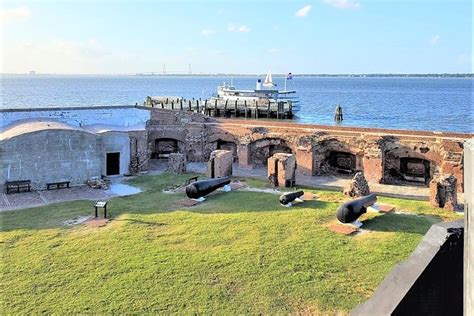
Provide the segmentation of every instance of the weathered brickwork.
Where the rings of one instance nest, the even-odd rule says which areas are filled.
[[[168,162],[168,166],[167,170],[170,172],[175,173],[182,173],[186,172],[186,158],[185,154],[179,153],[172,153],[169,155]]]
[[[267,174],[268,178],[275,186],[284,187],[289,187],[295,185],[296,160],[294,155],[285,153],[275,153],[272,157],[268,158]]]
[[[457,191],[463,191],[463,142],[473,136],[468,134],[376,129],[297,124],[286,122],[273,122],[249,120],[214,119],[195,113],[156,109],[151,109],[151,118],[147,125],[149,148],[152,153],[159,139],[176,139],[175,151],[185,153],[189,161],[208,161],[210,153],[217,149],[232,150],[235,160],[242,168],[250,168],[267,165],[267,159],[276,153],[290,153],[296,157],[298,174],[311,175],[319,175],[336,174],[352,176],[362,170],[368,182],[395,184],[407,183],[427,186],[435,174],[453,174],[457,179]]]
[[[370,194],[370,189],[367,181],[365,178],[363,173],[359,171],[355,175],[348,185],[343,191],[343,195],[350,197],[358,197],[365,196]]]
[[[130,166],[129,173],[134,174],[142,171],[146,171],[148,168],[148,164],[151,154],[151,153],[148,147],[147,136],[147,131],[134,131],[132,132],[128,132],[130,139]]]
[[[72,184],[81,184],[89,177],[107,174],[107,154],[120,153],[119,174],[136,173],[147,170],[150,158],[166,159],[173,153],[185,154],[186,161],[206,162],[214,150],[225,150],[231,152],[231,162],[238,162],[241,168],[253,168],[267,165],[268,159],[278,153],[292,154],[296,159],[296,174],[309,175],[337,175],[352,176],[361,170],[369,183],[402,184],[406,183],[427,186],[437,174],[454,176],[457,180],[456,189],[462,192],[464,186],[463,169],[463,142],[474,135],[468,134],[425,132],[297,124],[292,122],[224,119],[215,119],[193,112],[135,107],[133,115],[120,121],[119,116],[112,108],[103,109],[104,113],[114,117],[114,126],[96,124],[102,121],[90,113],[82,109],[70,114],[82,124],[72,124],[71,117],[64,118],[64,122],[43,123],[41,131],[22,130],[20,126],[14,136],[11,127],[2,132],[3,171],[0,176],[0,185],[9,180],[31,179],[35,187],[42,188],[48,182],[70,180]],[[54,117],[61,122],[60,110],[54,110]],[[37,115],[23,110],[24,115]],[[9,114],[13,123],[16,116]],[[52,131],[56,128],[64,131]],[[114,109],[123,112],[122,108]]]
[[[436,175],[431,181],[429,185],[430,191],[430,204],[433,206],[446,209],[448,210],[455,211],[457,206],[457,194],[456,187],[457,179],[452,175]]]

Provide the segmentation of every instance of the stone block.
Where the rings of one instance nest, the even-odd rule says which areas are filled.
[[[363,173],[361,172],[357,172],[349,184],[344,190],[343,192],[345,196],[354,197],[358,197],[368,195],[370,194],[370,191],[368,183],[365,178]]]
[[[267,171],[268,178],[270,179],[275,186],[284,187],[289,187],[293,184],[295,180],[296,164],[296,160],[294,154],[280,153],[275,153],[272,157],[268,158]]]
[[[208,162],[207,173],[207,177],[212,178],[219,178],[221,177],[232,176],[232,171],[233,155],[232,151],[226,150],[215,150],[210,154],[210,158]]]
[[[433,206],[453,211],[456,210],[457,204],[457,179],[452,175],[436,175],[430,182],[429,186],[430,194],[430,204]]]
[[[186,155],[181,153],[171,153],[169,154],[168,163],[168,171],[175,173],[182,173],[186,172]]]
[[[363,165],[364,174],[367,180],[372,182],[379,183],[382,181],[383,177],[383,163],[381,157],[368,156],[364,156],[362,163]]]

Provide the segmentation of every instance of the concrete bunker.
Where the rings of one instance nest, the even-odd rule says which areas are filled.
[[[415,151],[407,147],[400,146],[385,151],[383,157],[383,182],[387,184],[399,184],[403,183],[421,185],[428,185],[431,180],[438,169],[437,165],[423,154]]]
[[[282,153],[293,154],[292,150],[285,140],[280,138],[264,138],[255,141],[249,144],[249,161],[251,165],[256,166],[266,166],[268,159],[277,153]]]
[[[100,133],[101,141],[101,146],[104,152],[102,157],[102,175],[106,175],[109,176],[126,174],[130,172],[131,153],[130,146],[130,138],[127,132],[113,131],[106,132]]]
[[[103,143],[98,135],[78,127],[52,120],[30,121],[10,125],[0,133],[0,152],[2,152],[3,168],[1,175],[1,185],[6,181],[30,180],[33,189],[44,189],[48,183],[67,182],[72,186],[84,184],[86,180],[92,177],[100,177],[102,171]]]
[[[347,144],[336,139],[329,139],[317,143],[314,147],[313,169],[316,175],[354,175],[357,171],[362,170],[362,156],[357,155]]]

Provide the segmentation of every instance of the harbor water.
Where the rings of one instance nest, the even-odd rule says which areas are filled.
[[[464,132],[472,133],[474,129],[473,78],[417,78],[395,77],[295,77],[288,82],[288,89],[295,89],[300,100],[301,110],[293,120],[302,123],[335,125],[334,110],[338,104],[342,106],[344,119],[340,125],[345,126]],[[2,75],[2,88],[0,96],[2,109],[23,109],[39,107],[53,107],[143,104],[146,97],[161,95],[208,99],[224,81],[230,82],[230,77],[226,76],[115,76],[71,75]],[[257,76],[235,76],[232,83],[239,89],[254,89]],[[283,89],[284,79],[273,76],[278,89]]]

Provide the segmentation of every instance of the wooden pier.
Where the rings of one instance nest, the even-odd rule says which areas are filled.
[[[147,97],[144,105],[148,107],[174,110],[181,111],[190,111],[204,114],[211,117],[229,117],[256,118],[254,119],[262,118],[293,119],[292,102],[262,102],[258,101],[250,102],[239,100],[234,101],[211,99],[213,100],[188,99],[177,97]]]

